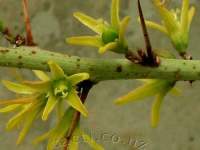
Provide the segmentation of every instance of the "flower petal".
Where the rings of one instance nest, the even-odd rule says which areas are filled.
[[[189,7],[189,0],[183,0],[182,3],[181,18],[181,26],[183,30],[188,29],[188,21],[189,17],[188,19],[189,15],[188,17]]]
[[[19,126],[19,124],[24,118],[24,117],[32,106],[32,104],[29,104],[27,105],[18,113],[9,120],[6,126],[7,131],[8,130],[11,130],[17,126],[18,124]]]
[[[103,30],[104,26],[104,23],[102,19],[95,19],[83,13],[77,12],[75,12],[74,15],[75,18],[77,19],[83,24],[88,27],[95,32],[99,34],[101,34]]]
[[[49,115],[52,111],[56,105],[58,101],[56,97],[54,95],[50,94],[49,93],[49,97],[47,103],[43,112],[42,119],[42,120],[46,121],[47,120]]]
[[[161,104],[165,95],[166,95],[166,92],[162,92],[164,93],[161,93],[156,96],[156,98],[153,103],[151,111],[151,123],[152,127],[155,127],[153,128],[157,127],[160,117],[160,110]]]
[[[196,11],[195,7],[191,7],[188,14],[188,28],[190,28],[191,25],[191,23],[195,14],[195,11]],[[188,30],[189,30],[189,29]]]
[[[155,54],[160,57],[171,59],[175,59],[176,58],[174,54],[167,50],[159,49],[154,49]]]
[[[75,37],[67,38],[66,41],[67,43],[75,45],[87,46],[98,47],[102,47],[100,46],[104,45],[101,39],[101,37],[97,36],[79,36]]]
[[[27,86],[39,91],[39,92],[43,92],[48,90],[50,86],[50,82],[48,81],[23,81],[22,83]]]
[[[58,122],[61,120],[64,114],[64,110],[63,101],[62,99],[60,100],[59,100],[56,107],[57,121]]]
[[[160,92],[160,90],[162,90],[166,85],[165,81],[160,80],[156,80],[153,82],[147,83],[143,85],[142,86],[137,88],[126,95],[117,99],[115,102],[117,104],[125,104],[129,102],[139,101],[144,99],[145,98],[152,96]]]
[[[90,136],[86,134],[82,131],[80,131],[83,138],[85,142],[87,142],[92,149],[97,150],[104,150],[104,148],[100,145],[95,142]]]
[[[117,45],[119,45],[115,42],[111,42],[109,43],[104,46],[99,48],[99,53],[102,54],[109,50],[110,51],[114,50],[113,51],[117,48]]]
[[[63,78],[65,75],[63,70],[59,65],[52,61],[48,61],[48,65],[49,65],[52,76],[53,79],[56,79]]]
[[[37,144],[47,139],[47,137],[48,139],[50,135],[52,130],[50,130],[50,131],[43,134],[39,136],[33,140],[33,144]]]
[[[49,81],[50,79],[46,73],[42,71],[38,70],[33,70],[34,74],[41,80],[44,81]]]
[[[119,13],[119,0],[112,0],[111,11],[111,22],[112,26],[116,28],[117,29],[119,29],[120,24]]]
[[[32,94],[36,92],[36,90],[25,85],[21,84],[19,84],[5,80],[2,81],[2,82],[6,88],[7,88],[11,91],[16,92],[14,93],[25,94]]]
[[[0,113],[7,113],[13,111],[21,106],[20,104],[12,104],[14,105],[10,105],[0,109]]]
[[[33,122],[36,118],[40,111],[40,109],[37,108],[37,107],[30,112],[30,113],[31,114],[26,116],[26,120],[25,120],[23,129],[21,131],[17,140],[17,145],[21,143],[24,139],[27,133],[30,129],[31,126]]]
[[[54,129],[52,129],[51,133],[50,133],[48,142],[47,146],[47,150],[53,150],[54,148],[58,143],[63,138],[67,132],[71,123],[74,111],[74,109],[70,108],[65,112],[65,113],[62,119]]]
[[[120,24],[119,33],[119,39],[120,43],[122,43],[123,44],[125,40],[125,35],[127,28],[128,25],[130,21],[130,16],[126,16],[121,22]]]
[[[69,105],[80,112],[83,116],[87,117],[88,116],[88,112],[86,108],[82,102],[81,101],[75,90],[72,90],[67,97],[67,101]]]
[[[163,33],[167,35],[168,35],[168,32],[166,28],[165,27],[165,26],[157,24],[157,23],[151,21],[145,20],[145,22],[146,26],[150,27],[150,28],[158,30]],[[140,19],[139,20],[140,22]]]
[[[5,105],[20,104],[27,104],[32,103],[35,98],[36,97],[28,97],[26,98],[21,98],[10,100],[0,100],[0,105]]]
[[[165,6],[161,4],[160,0],[153,0],[154,4],[158,10],[160,15],[161,15],[162,18],[166,28],[167,29],[169,34],[176,33],[179,28],[180,23],[177,20],[174,14],[175,13],[165,8]]]
[[[73,86],[74,86],[82,81],[89,79],[89,77],[90,77],[88,73],[77,73],[79,74],[75,74],[68,77],[68,78]]]

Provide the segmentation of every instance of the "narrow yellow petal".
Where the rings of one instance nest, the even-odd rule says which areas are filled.
[[[88,73],[77,73],[79,74],[75,74],[68,77],[68,78],[72,84],[73,86],[81,82],[82,81],[89,79],[89,77],[90,77]]]
[[[95,32],[99,34],[101,34],[103,30],[104,26],[104,24],[103,20],[99,19],[95,19],[83,13],[77,12],[75,12],[74,15],[75,18],[77,19],[83,24],[88,27]]]
[[[43,92],[48,90],[50,86],[51,83],[48,81],[23,81],[22,83],[27,86],[39,91],[39,92]]]
[[[2,82],[6,88],[7,88],[11,91],[16,92],[14,93],[25,94],[32,94],[36,92],[36,90],[25,85],[21,84],[19,84],[5,80],[2,81]]]
[[[69,45],[70,44],[84,46],[100,47],[103,45],[104,45],[101,39],[101,37],[97,36],[77,36],[79,37],[75,37],[67,38],[66,41]]]
[[[112,0],[111,11],[111,22],[112,26],[116,28],[117,29],[119,29],[120,24],[119,13],[119,0]]]
[[[166,30],[165,26],[157,24],[157,23],[151,21],[145,20],[146,27],[147,26],[151,28],[159,31],[167,35],[169,35],[167,29]]]
[[[186,29],[184,30],[188,29],[188,21],[189,17],[188,19],[189,5],[189,0],[182,0],[182,4],[181,17],[181,25],[182,29]]]
[[[18,124],[19,126],[19,124],[24,118],[24,117],[27,113],[31,107],[33,105],[29,104],[28,105],[23,108],[25,109],[23,109],[9,120],[6,126],[6,127],[7,130],[11,130],[17,126]]]
[[[130,21],[130,16],[125,17],[122,21],[121,20],[119,31],[119,40],[121,44],[123,44],[125,40],[125,35],[127,28],[128,25]]]
[[[117,45],[119,45],[115,42],[110,42],[112,43],[109,43],[104,46],[99,48],[99,53],[102,54],[109,50],[110,51],[114,50],[113,51],[117,48]]]
[[[95,142],[90,136],[86,134],[82,131],[81,130],[81,134],[85,142],[87,142],[92,149],[95,150],[104,150],[104,148],[100,145]]]
[[[64,111],[63,100],[59,100],[56,107],[57,121],[57,122],[61,122],[60,121],[62,118],[64,114]]]
[[[43,110],[42,120],[46,121],[47,120],[49,115],[52,111],[56,105],[58,101],[55,96],[54,96],[51,94],[50,94],[46,105],[44,111]]]
[[[33,70],[34,74],[41,80],[44,81],[49,81],[50,79],[46,73],[42,71],[38,70]]]
[[[50,130],[50,131],[43,134],[39,136],[33,140],[33,144],[37,144],[47,139],[47,137],[48,139],[50,135],[52,130]]]
[[[196,11],[195,7],[191,7],[188,14],[188,28],[190,28],[193,18],[195,14],[195,11]],[[189,29],[188,30],[189,30]]]
[[[27,133],[30,129],[31,126],[33,122],[36,118],[39,112],[39,110],[37,110],[37,108],[29,113],[31,113],[31,115],[29,115],[25,118],[27,119],[25,120],[23,129],[21,131],[17,140],[17,145],[21,143],[24,139]]]
[[[14,105],[10,105],[0,109],[0,113],[7,113],[13,111],[21,106],[20,104],[12,104]]]
[[[70,107],[65,113],[62,119],[57,125],[53,130],[52,128],[51,135],[50,133],[49,138],[47,146],[47,150],[53,150],[54,148],[66,134],[70,126],[72,119],[74,111],[75,110]]]
[[[86,108],[82,102],[81,101],[75,90],[72,90],[69,94],[67,98],[67,101],[69,105],[80,112],[83,116],[87,117],[88,116],[88,112]]]
[[[158,11],[162,18],[165,26],[168,31],[169,34],[176,33],[180,26],[180,24],[177,20],[177,19],[174,14],[175,13],[171,11],[166,8],[165,7],[165,6],[160,3],[160,0],[158,1],[159,0],[154,0],[154,3],[156,7],[158,10]]]
[[[25,104],[32,103],[35,98],[36,97],[28,97],[26,98],[21,98],[9,100],[0,100],[0,105],[5,105],[20,104]]]
[[[165,95],[167,94],[165,93],[161,93],[157,95],[156,98],[153,103],[151,111],[151,123],[152,127],[155,127],[153,128],[157,127],[160,117],[160,110],[161,104]]]
[[[153,50],[157,56],[170,59],[175,59],[176,58],[174,54],[167,50],[159,49],[155,49]]]
[[[52,61],[48,61],[48,63],[51,73],[53,79],[56,79],[63,78],[65,75],[63,70],[59,65]]]
[[[142,86],[141,86],[130,92],[126,95],[117,99],[115,102],[117,104],[128,104],[126,103],[131,102],[143,100],[143,99],[154,95],[157,94],[164,84],[163,82],[159,81],[155,81],[153,82],[147,83]]]

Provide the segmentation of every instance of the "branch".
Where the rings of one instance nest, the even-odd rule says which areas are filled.
[[[78,124],[80,120],[80,113],[79,111],[75,111],[75,113],[73,115],[72,121],[68,131],[65,137],[65,139],[64,150],[68,150],[69,143],[72,137],[74,132],[77,127]],[[87,97],[90,90],[93,86],[95,83],[92,82],[88,80],[81,82],[79,86],[79,95],[82,102],[83,103],[85,103]]]
[[[40,70],[48,71],[49,69],[47,63],[48,59],[54,61],[60,65],[64,70],[69,75],[81,72],[87,72],[91,75],[91,80],[95,81],[112,80],[123,79],[146,78],[166,79],[173,80],[200,80],[200,60],[189,60],[167,59],[161,59],[161,63],[159,67],[146,67],[136,64],[134,64],[129,61],[125,59],[104,59],[86,58],[82,58],[75,56],[68,56],[64,54],[57,53],[48,51],[35,47],[24,47],[12,48],[0,47],[0,66],[22,68]]]

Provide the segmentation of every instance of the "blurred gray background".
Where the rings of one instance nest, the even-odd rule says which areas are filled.
[[[134,150],[138,149],[155,150],[200,150],[200,95],[199,91],[200,87],[200,82],[195,82],[192,86],[185,82],[178,83],[177,86],[183,91],[181,96],[175,97],[170,95],[165,98],[161,112],[161,119],[158,128],[154,129],[150,127],[150,109],[153,98],[140,102],[127,104],[129,105],[118,107],[113,104],[113,100],[140,85],[139,81],[127,80],[121,81],[110,81],[102,82],[95,86],[90,93],[86,104],[90,114],[89,118],[81,120],[82,128],[89,133],[92,132],[99,143],[103,145],[106,150]],[[97,50],[89,47],[84,48],[82,47],[70,46],[65,43],[65,38],[69,36],[76,35],[92,34],[92,32],[82,25],[72,17],[74,11],[81,11],[96,17],[102,17],[108,20],[109,18],[110,4],[111,0],[30,0],[30,12],[34,37],[39,46],[43,48],[60,52],[64,52],[73,55],[101,58],[122,57],[112,53],[107,53],[102,56],[98,55]],[[37,122],[23,144],[19,146],[14,145],[19,131],[5,132],[5,123],[12,116],[8,115],[0,115],[0,150],[8,149],[13,150],[45,150],[45,143],[38,146],[31,145],[31,142],[34,137],[46,131],[51,125],[51,121],[48,123]],[[11,28],[14,33],[24,34],[24,27],[21,4],[21,0],[0,0],[0,19]],[[121,0],[121,16],[130,15],[132,19],[127,35],[129,38],[129,45],[135,48],[144,47],[144,41],[141,33],[141,29],[136,20],[137,16],[136,0]],[[200,32],[200,0],[191,0],[191,3],[196,6],[197,11],[193,22],[190,37],[190,43],[189,50],[195,59],[200,58],[200,46],[199,42]],[[156,31],[149,30],[153,48],[159,48],[173,50],[169,41],[163,34]],[[146,18],[157,21],[159,18],[150,0],[141,0],[144,13]],[[9,68],[1,68],[0,75],[0,79],[14,79]],[[15,96],[1,86],[1,91],[0,95],[2,99]],[[175,7],[180,6],[181,0],[171,0],[171,6]],[[25,78],[31,78],[32,74],[26,70],[21,70]],[[87,150],[91,149],[86,144],[82,144],[81,150]],[[6,41],[1,40],[1,45],[6,46],[8,45]]]

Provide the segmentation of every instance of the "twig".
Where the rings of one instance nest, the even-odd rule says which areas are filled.
[[[28,11],[28,0],[22,0],[23,11],[24,15],[24,20],[26,28],[26,45],[29,46],[35,46],[36,44],[34,42],[32,34],[31,27],[30,19]]]
[[[80,112],[76,111],[73,116],[71,124],[67,133],[65,137],[65,141],[64,148],[62,149],[67,150],[68,150],[68,146],[74,132],[80,120]],[[79,87],[78,92],[79,90],[79,95],[82,102],[83,103],[85,102],[88,94],[91,88],[92,88],[94,84],[95,83],[88,80],[87,81],[83,81],[78,87]]]
[[[68,56],[64,54],[49,51],[35,47],[19,47],[15,48],[9,47],[0,47],[0,66],[8,67],[27,68],[25,69],[37,70],[50,71],[47,62],[51,60],[58,64],[62,67],[66,74],[71,75],[77,73],[86,72],[90,74],[90,79],[97,82],[99,81],[114,80],[139,79],[137,78],[144,79],[158,79],[187,81],[192,80],[200,80],[200,60],[190,60],[172,59],[160,58],[161,62],[159,66],[155,67],[143,66],[139,64],[135,64],[125,59],[121,59],[111,58],[107,59],[89,58],[84,58],[76,56]]]

